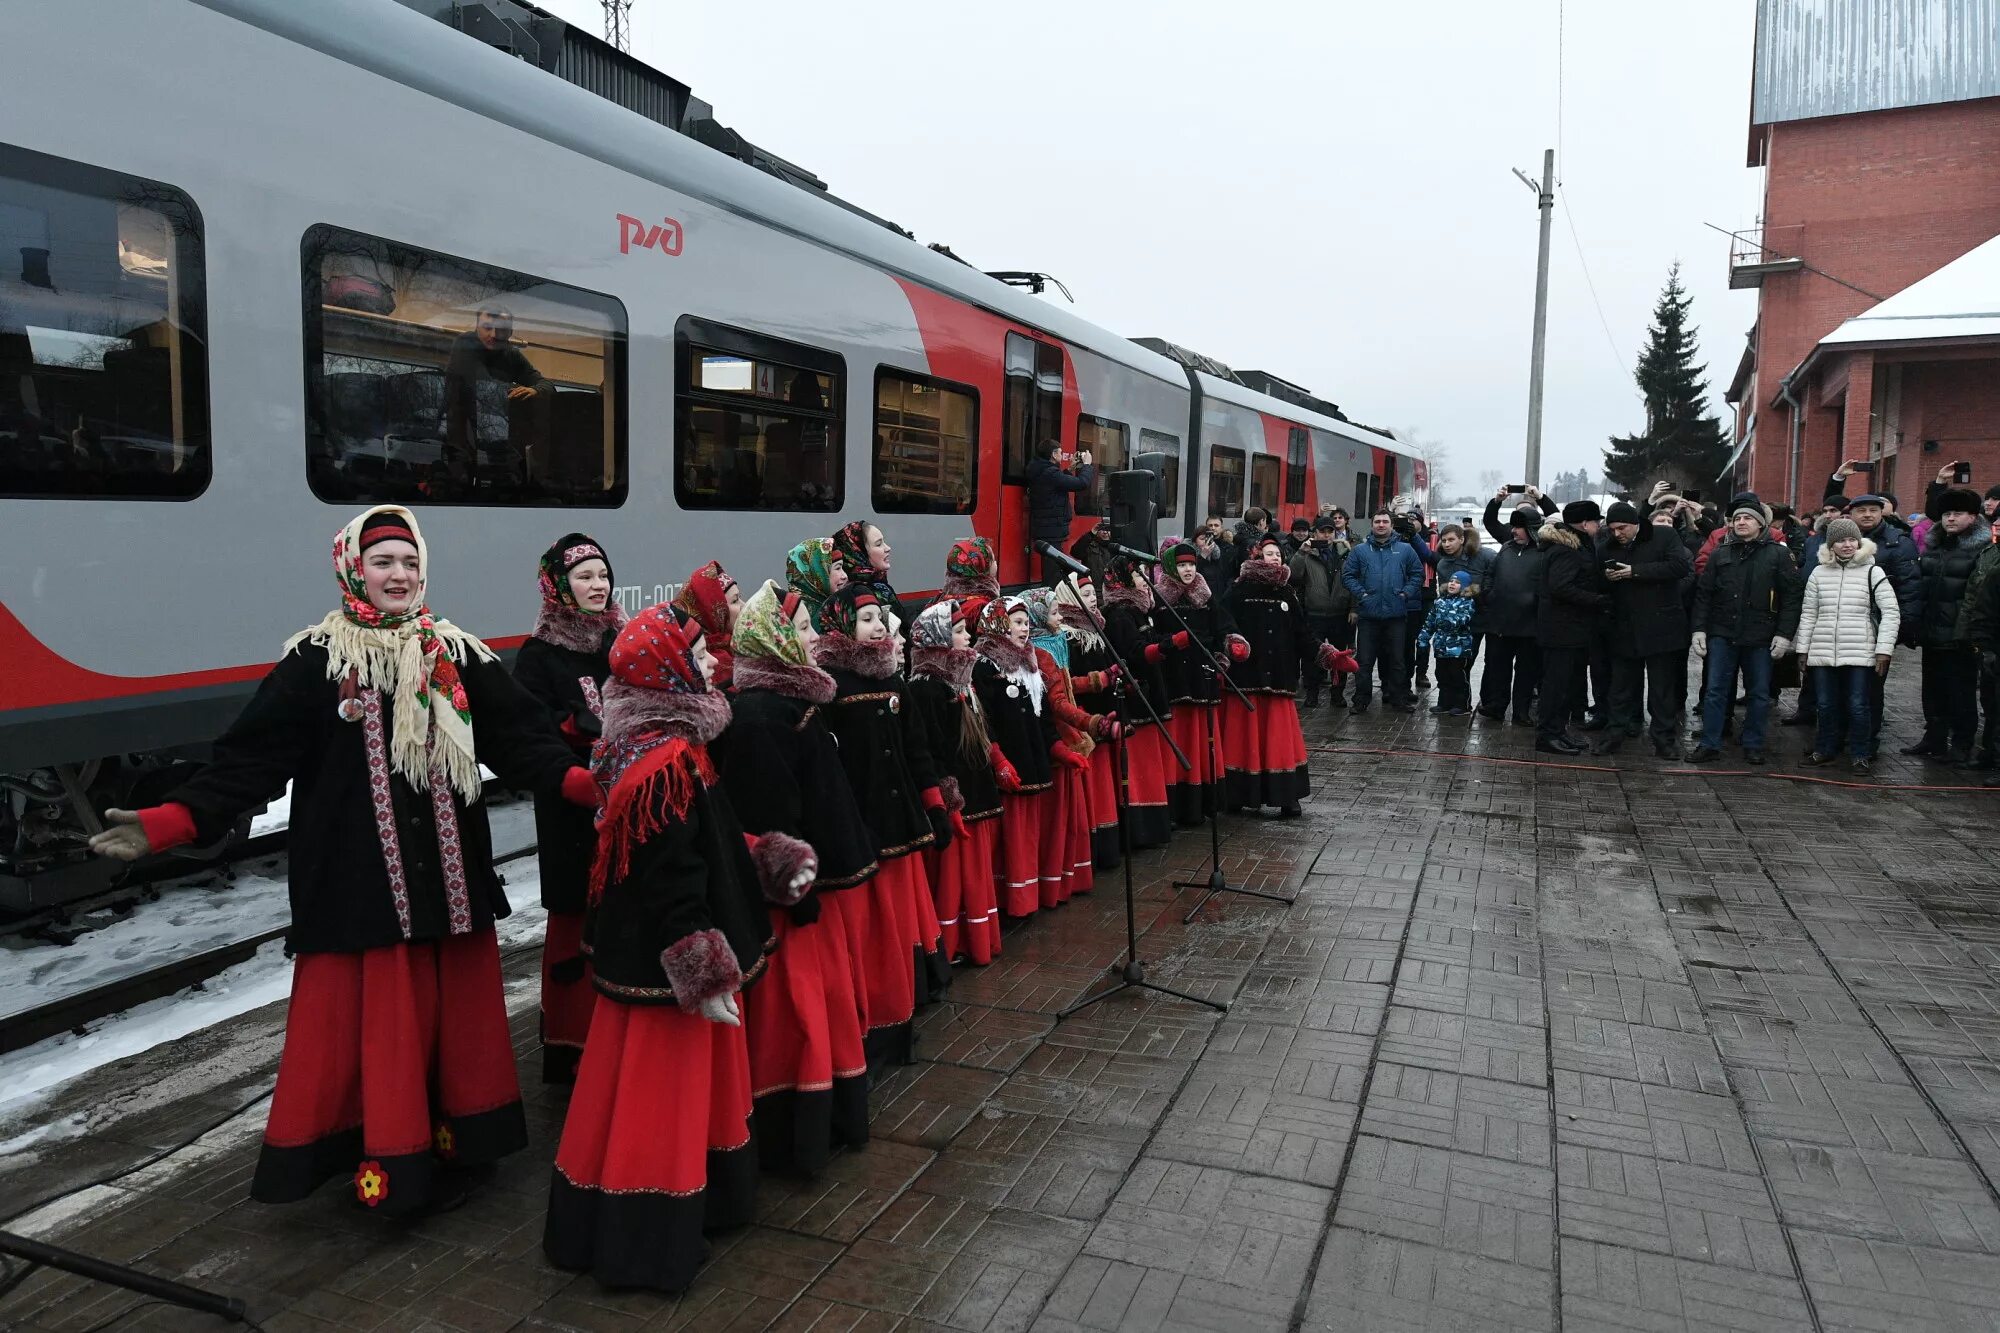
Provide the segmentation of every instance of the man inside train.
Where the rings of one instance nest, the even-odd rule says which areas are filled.
[[[480,443],[507,442],[517,454],[523,480],[546,482],[553,445],[548,429],[555,395],[544,377],[513,339],[514,316],[504,305],[486,304],[477,311],[475,327],[454,339],[445,369],[445,437],[442,451],[447,480],[456,488],[469,489],[474,482]],[[507,385],[503,420],[482,422],[479,386],[484,381]]]

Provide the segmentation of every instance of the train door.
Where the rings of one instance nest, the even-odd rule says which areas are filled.
[[[1060,345],[1013,332],[1005,334],[1003,422],[1003,479],[1008,501],[1002,505],[999,547],[1004,581],[1017,582],[1033,578],[1027,490],[1027,468],[1036,445],[1046,439],[1063,440],[1063,414],[1066,380],[1064,351]]]

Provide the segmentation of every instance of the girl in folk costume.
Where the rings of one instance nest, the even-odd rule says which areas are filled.
[[[263,1203],[301,1200],[330,1176],[351,1175],[358,1200],[384,1213],[408,1213],[448,1201],[493,1161],[527,1142],[492,922],[509,909],[493,867],[479,768],[485,762],[506,785],[595,807],[598,787],[534,702],[481,641],[433,615],[424,599],[427,552],[410,512],[383,505],[365,512],[337,533],[332,557],[342,606],[292,641],[237,720],[215,744],[213,761],[160,807],[107,813],[113,827],[92,839],[93,850],[125,860],[220,834],[294,783],[288,878],[292,919],[286,949],[296,956],[284,1051],[251,1195]]]
[[[962,603],[943,599],[919,614],[911,630],[911,676],[905,692],[914,727],[921,726],[940,775],[940,786],[953,819],[954,836],[943,846],[934,845],[925,855],[946,958],[986,965],[1001,952],[1000,920],[994,881],[1002,800],[990,755],[992,744],[971,679],[976,657]]]
[[[1019,599],[1005,598],[985,602],[974,630],[976,655],[972,680],[998,754],[994,761],[1003,807],[997,875],[1001,909],[1011,917],[1031,916],[1042,905],[1040,839],[1048,818],[1045,806],[1056,801],[1054,767],[1057,762],[1075,762],[1075,756],[1060,748],[1046,699],[1046,687],[1031,644],[1029,614]]]
[[[1128,557],[1118,557],[1107,568],[1103,618],[1106,637],[1133,673],[1126,690],[1142,692],[1160,719],[1171,726],[1172,714],[1163,663],[1176,649],[1170,636],[1162,636],[1153,628],[1154,599],[1142,566]],[[1128,787],[1127,799],[1130,843],[1135,850],[1163,846],[1171,840],[1172,826],[1168,803],[1168,767],[1177,766],[1162,729],[1142,707],[1129,707],[1125,740]]]
[[[970,537],[954,542],[948,553],[946,561],[946,578],[941,598],[960,600],[975,596],[990,598],[999,596],[998,563],[990,541],[983,537]]]
[[[1231,692],[1222,699],[1221,734],[1224,768],[1225,808],[1276,806],[1286,819],[1301,816],[1300,802],[1309,792],[1306,754],[1295,697],[1302,669],[1327,665],[1334,650],[1328,645],[1323,651],[1310,631],[1301,597],[1290,583],[1290,572],[1278,541],[1261,541],[1241,568],[1224,601],[1250,648],[1249,656],[1231,666],[1230,677],[1255,703],[1253,713]]]
[[[1198,553],[1193,545],[1180,538],[1167,538],[1159,545],[1160,563],[1153,576],[1155,597],[1154,628],[1173,650],[1162,663],[1175,713],[1169,724],[1176,741],[1192,763],[1191,769],[1169,771],[1169,801],[1175,821],[1183,826],[1201,822],[1221,799],[1218,757],[1210,752],[1208,725],[1224,690],[1189,639],[1193,638],[1225,665],[1245,660],[1249,645],[1237,634],[1228,608],[1216,600],[1197,567]]]
[[[1020,596],[1030,615],[1031,641],[1044,680],[1048,705],[1057,733],[1059,750],[1084,761],[1080,764],[1064,760],[1057,774],[1056,799],[1044,804],[1049,817],[1042,830],[1040,845],[1042,906],[1053,906],[1094,888],[1094,869],[1091,851],[1092,808],[1089,784],[1090,762],[1099,738],[1110,736],[1118,724],[1113,717],[1092,714],[1077,703],[1069,661],[1069,643],[1063,632],[1065,623],[1052,588],[1030,588]]]
[[[740,591],[736,582],[717,561],[711,560],[691,574],[672,605],[697,623],[714,664],[713,688],[727,692],[733,685],[733,652],[730,645],[735,623],[742,606]]]
[[[923,730],[905,716],[898,645],[875,587],[856,581],[832,596],[821,612],[825,628],[812,649],[815,662],[833,678],[836,693],[824,712],[861,814],[872,835],[878,867],[868,886],[849,895],[844,905],[850,953],[860,968],[870,1062],[906,1064],[912,1059],[911,1026],[921,972],[926,999],[940,989],[948,968],[941,951],[941,932],[921,852],[934,844],[948,847],[954,832]]]
[[[601,688],[609,672],[609,645],[626,620],[624,610],[612,599],[613,575],[603,548],[583,533],[569,533],[549,548],[538,562],[541,610],[532,634],[518,652],[513,673],[517,682],[545,707],[553,723],[580,758],[587,759],[600,729]],[[597,841],[593,813],[556,796],[541,796],[535,802],[541,903],[548,912],[541,971],[540,1034],[544,1082],[571,1083],[588,1033],[596,996],[582,944],[589,869]]]
[[[847,944],[846,905],[877,869],[872,835],[860,815],[822,711],[836,693],[833,679],[810,662],[813,627],[803,599],[767,581],[743,606],[733,638],[736,683],[731,724],[711,752],[743,827],[755,834],[785,833],[812,846],[818,862],[811,893],[789,907],[773,907],[770,914],[775,953],[746,1016],[759,1158],[768,1168],[812,1172],[825,1165],[837,1145],[866,1143],[868,1136],[867,1071],[860,1003]]]
[[[1117,716],[1114,685],[1121,673],[1103,633],[1095,585],[1090,579],[1066,578],[1055,589],[1068,656],[1068,669],[1077,704],[1095,719],[1096,735],[1108,740],[1116,740],[1125,731]],[[1091,753],[1087,777],[1089,834],[1094,870],[1100,872],[1116,868],[1120,862],[1116,758],[1112,744],[1098,744]]]
[[[813,629],[817,630],[821,608],[832,593],[845,586],[849,580],[845,566],[834,553],[831,538],[814,538],[798,544],[788,550],[785,561],[787,587],[802,599],[812,620]]]
[[[772,940],[766,897],[786,905],[809,889],[814,867],[811,848],[781,834],[748,839],[718,781],[706,748],[731,721],[728,700],[708,686],[713,666],[696,623],[656,605],[626,624],[613,646],[594,772],[607,797],[589,880],[588,942],[600,995],[552,1172],[544,1251],[557,1268],[590,1271],[606,1286],[682,1291],[708,1253],[703,1233],[749,1222],[757,1181],[749,1057],[737,996],[763,973]]]
[[[829,540],[832,558],[843,565],[848,582],[870,586],[886,611],[905,621],[898,597],[888,581],[892,560],[892,549],[880,527],[862,520],[856,520],[843,525]]]

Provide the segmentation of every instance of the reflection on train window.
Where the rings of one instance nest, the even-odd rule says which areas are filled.
[[[202,223],[192,199],[175,187],[0,144],[0,496],[188,499],[205,489],[211,469],[206,361],[205,292]]]
[[[978,396],[975,389],[885,367],[877,372],[872,494],[874,509],[883,512],[950,514],[972,513],[977,497]]]
[[[1076,495],[1074,509],[1078,514],[1101,515],[1109,513],[1106,476],[1110,473],[1125,470],[1130,466],[1128,445],[1129,429],[1125,424],[1090,415],[1078,415],[1076,450],[1091,451],[1096,472],[1092,487]]]
[[[1065,379],[1064,357],[1061,347],[1010,332],[1005,337],[1005,395],[1003,405],[1003,481],[1025,485],[1027,465],[1032,459],[1034,446],[1047,439],[1061,440],[1061,424]]]
[[[319,224],[303,236],[307,476],[314,494],[327,502],[617,507],[627,490],[625,308],[613,298],[490,265]]]
[[[1177,514],[1181,444],[1179,437],[1164,432],[1141,428],[1139,449],[1132,466],[1150,468],[1159,475],[1159,517],[1173,517]]]
[[[1304,427],[1293,426],[1288,429],[1288,455],[1285,480],[1285,504],[1305,504],[1307,497],[1307,476],[1310,453],[1310,434]]]
[[[1232,448],[1212,447],[1208,486],[1208,515],[1229,518],[1240,517],[1244,508],[1243,492],[1245,457],[1244,451]]]
[[[683,317],[676,326],[677,382],[675,444],[676,497],[683,509],[833,512],[843,501],[844,362],[836,354],[691,317]]]
[[[1249,502],[1250,506],[1262,508],[1269,514],[1276,514],[1280,494],[1281,462],[1275,455],[1260,453],[1251,458],[1250,495]]]

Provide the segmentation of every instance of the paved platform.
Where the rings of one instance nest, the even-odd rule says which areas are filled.
[[[282,1005],[111,1070],[46,1113],[112,1119],[0,1175],[0,1198],[15,1201],[113,1176],[20,1225],[74,1247],[244,1296],[269,1330],[958,1330],[1993,1329],[2000,1321],[2000,794],[1906,790],[1966,776],[1891,758],[1866,788],[1792,781],[1801,732],[1776,732],[1770,770],[1691,770],[1638,753],[1538,766],[1525,729],[1377,712],[1359,720],[1323,711],[1309,720],[1316,794],[1301,821],[1226,820],[1225,864],[1233,882],[1297,897],[1289,906],[1230,896],[1183,925],[1192,897],[1168,886],[1201,868],[1208,842],[1197,832],[1139,861],[1139,918],[1156,980],[1229,1002],[1228,1014],[1127,994],[1060,1022],[1054,1012],[1097,986],[1124,946],[1118,880],[1013,932],[993,967],[959,973],[950,999],[921,1020],[920,1060],[876,1091],[875,1141],[810,1182],[766,1181],[757,1225],[720,1240],[714,1261],[682,1299],[606,1292],[541,1261],[540,1217],[563,1098],[531,1089],[533,1146],[461,1211],[401,1227],[365,1213],[336,1185],[289,1209],[244,1202],[262,1104],[230,1114],[269,1083]],[[42,1273],[0,1303],[0,1328],[79,1331],[119,1313],[133,1298]],[[218,1328],[203,1318],[149,1306],[115,1324],[120,1329]],[[1908,732],[1909,672],[1889,732]]]

